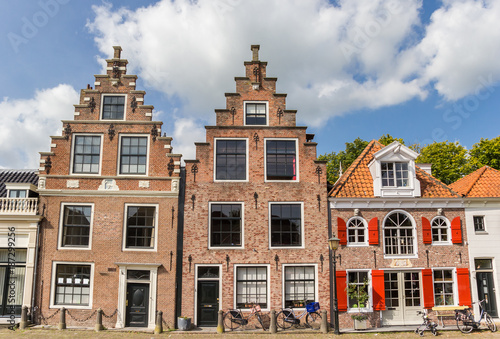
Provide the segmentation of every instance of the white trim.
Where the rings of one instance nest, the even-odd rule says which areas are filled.
[[[305,242],[304,219],[304,202],[298,201],[269,201],[268,204],[268,243],[269,249],[305,249]],[[299,204],[301,209],[301,246],[272,246],[271,239],[271,204],[281,205],[288,205],[295,204],[295,205]]]
[[[159,204],[137,203],[124,203],[124,211],[123,226],[122,233],[123,233],[122,240],[122,251],[151,252],[157,252],[158,235],[158,231],[159,225],[158,226],[159,214]],[[155,207],[154,226],[154,248],[135,248],[137,247],[129,248],[126,247],[127,233],[127,216],[129,207]]]
[[[50,291],[50,297],[49,308],[56,308],[77,309],[92,309],[93,301],[94,274],[94,262],[89,262],[57,261],[53,261],[52,266]],[[72,265],[89,266],[91,267],[90,274],[90,283],[89,306],[64,305],[56,305],[54,302],[55,297],[56,279],[57,264]]]
[[[103,144],[103,134],[101,133],[75,133],[73,138],[72,139],[71,149],[70,162],[70,175],[75,175],[83,177],[90,176],[100,176],[101,174],[102,166]],[[96,173],[86,173],[74,172],[74,159],[75,149],[76,137],[78,137],[79,136],[99,136],[101,140],[100,141],[99,165],[99,171]]]
[[[369,236],[368,231],[368,224],[366,220],[362,217],[358,216],[354,216],[350,218],[349,218],[346,224],[346,228],[347,234],[346,233],[347,239],[347,247],[365,247],[369,246],[369,242],[368,240]],[[364,235],[365,241],[363,242],[358,242],[350,243],[349,240],[349,223],[355,219],[361,220],[364,226]]]
[[[213,165],[213,178],[214,182],[248,182],[249,180],[249,142],[248,138],[241,138],[219,137],[215,137],[214,139],[213,160],[214,158]],[[245,140],[246,154],[245,153],[246,161],[246,168],[245,179],[216,179],[217,161],[217,141],[219,141],[220,140],[228,140],[226,141],[235,140]]]
[[[246,126],[269,126],[269,101],[255,100],[251,100],[247,101],[243,101],[243,112],[244,110],[243,119],[243,125]],[[246,104],[263,104],[263,102],[266,106],[266,124],[264,125],[247,125],[246,122]]]
[[[141,176],[141,177],[150,175],[149,174],[149,168],[150,146],[150,135],[145,133],[143,134],[137,134],[119,133],[119,140],[117,152],[118,152],[116,168],[117,174],[117,176],[122,177]],[[120,173],[121,167],[121,146],[123,137],[141,137],[146,138],[147,142],[146,165],[146,171],[144,174],[140,173],[136,173],[122,174]]]
[[[314,301],[319,302],[319,297],[318,290],[319,286],[318,281],[318,264],[314,263],[285,263],[287,264],[282,264],[282,307],[285,308],[286,301],[285,298],[285,279],[286,275],[285,271],[286,267],[314,267],[314,286],[315,290]],[[306,307],[302,307],[304,308],[294,308],[294,310],[302,311],[306,309]]]
[[[197,325],[198,306],[197,302],[198,290],[198,267],[219,267],[219,278],[207,279],[201,279],[204,281],[210,281],[210,280],[219,282],[219,311],[222,310],[223,295],[222,290],[222,277],[223,273],[222,264],[213,264],[206,263],[202,264],[194,264],[195,273],[194,288],[194,316],[193,323]]]
[[[91,250],[92,248],[93,222],[94,224],[94,203],[89,203],[67,202],[61,202],[60,209],[60,216],[58,233],[58,237],[57,250]],[[64,210],[66,206],[90,206],[91,208],[90,222],[89,237],[89,244],[87,247],[65,246],[62,245],[63,226],[64,222]]]
[[[208,243],[207,245],[208,249],[217,250],[240,250],[245,248],[244,237],[244,217],[245,203],[240,201],[230,202],[226,201],[222,202],[214,201],[209,201],[208,218]],[[241,246],[211,246],[211,208],[213,204],[218,204],[216,205],[222,204],[226,205],[233,204],[241,204],[241,226],[240,224],[241,232]]]
[[[416,223],[412,215],[404,210],[397,209],[390,211],[385,215],[381,226],[382,232],[383,245],[384,259],[405,259],[418,258],[418,251],[417,230]],[[388,217],[395,213],[401,213],[407,215],[411,221],[413,226],[412,228],[413,232],[413,248],[414,254],[402,255],[386,254],[385,239],[385,223]]]
[[[264,138],[264,182],[300,182],[299,171],[300,168],[299,163],[299,151],[298,138]],[[294,180],[268,180],[267,177],[267,141],[278,141],[276,140],[295,141],[295,165],[296,179]]]
[[[370,306],[359,309],[357,308],[350,308],[349,305],[349,298],[347,294],[347,290],[345,291],[347,298],[347,306],[348,308],[347,313],[369,312],[373,312],[373,299],[372,276],[372,270],[370,269],[347,269],[346,272],[346,287],[348,286],[349,282],[349,272],[367,272],[368,280],[368,287],[367,285],[369,297],[368,301],[369,305]]]
[[[270,294],[271,289],[270,264],[234,264],[233,267],[234,267],[233,278],[234,279],[233,286],[233,305],[232,309],[236,308],[237,302],[237,269],[240,267],[267,267],[267,282],[266,286],[267,294],[267,308],[262,308],[262,311],[270,311],[272,308]],[[249,310],[246,308],[240,308],[243,310]]]
[[[432,238],[432,232],[433,228],[432,224],[435,219],[441,218],[445,220],[446,226],[447,236],[448,240],[446,241],[436,241],[436,242],[432,240],[432,245],[438,246],[449,245],[453,245],[451,239],[452,232],[451,229],[451,224],[449,220],[449,219],[444,216],[440,215],[433,217],[430,222],[431,226],[431,240]]]
[[[434,271],[437,270],[451,270],[452,272],[453,286],[453,292],[454,304],[452,305],[447,305],[433,306],[438,308],[441,307],[458,306],[459,304],[458,286],[457,275],[456,267],[432,267],[432,276],[433,298],[433,302],[435,305],[435,301],[434,280]]]
[[[99,120],[107,122],[123,121],[127,120],[127,111],[128,107],[127,102],[128,102],[127,98],[127,94],[119,93],[101,93],[101,99],[99,111],[100,112],[99,119]],[[124,104],[124,114],[123,119],[103,119],[103,115],[104,97],[107,96],[123,96],[125,97]]]
[[[397,199],[391,198],[381,198],[377,197],[373,198],[338,198],[330,197],[329,199],[331,209],[356,209],[354,208],[362,209],[415,209],[430,208],[434,209],[439,208],[464,208],[464,203],[462,199],[458,197],[454,198],[420,198],[416,199],[411,197],[398,197]]]
[[[473,214],[472,217],[472,229],[475,235],[476,234],[482,234],[480,235],[488,234],[488,232],[486,222],[486,217],[485,213],[481,213],[483,214]],[[475,229],[474,218],[477,217],[482,217],[483,222],[483,226],[484,230],[480,231],[478,231]]]

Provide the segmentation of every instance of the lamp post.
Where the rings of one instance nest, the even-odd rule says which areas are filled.
[[[338,308],[337,289],[336,266],[336,251],[339,247],[340,239],[336,237],[333,235],[328,241],[329,247],[332,252],[333,250],[332,260],[333,258],[333,268],[334,286],[335,284],[334,293],[334,297],[333,301],[334,305],[334,323],[335,325],[334,330],[334,334],[338,335],[340,334],[339,327],[339,315]]]

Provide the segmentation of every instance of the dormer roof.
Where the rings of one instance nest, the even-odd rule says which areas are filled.
[[[488,166],[484,166],[479,169],[451,184],[450,185],[451,188],[463,196],[468,198],[481,197],[481,198],[488,197],[500,197],[500,171],[497,170]]]

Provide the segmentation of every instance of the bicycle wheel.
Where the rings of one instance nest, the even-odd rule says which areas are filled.
[[[437,336],[438,334],[437,330],[435,326],[434,325],[431,329],[431,331],[434,336]]]
[[[231,310],[224,315],[224,321],[223,321],[225,329],[230,329],[231,331],[239,327],[240,326],[240,322],[235,318],[231,312]]]
[[[474,327],[467,323],[470,323],[470,321],[465,315],[462,317],[460,316],[456,318],[457,328],[463,333],[470,333],[472,330],[473,328]]]
[[[266,331],[266,329],[264,325],[263,321],[260,314],[258,313],[256,313],[256,316],[263,330]]]
[[[284,330],[289,328],[292,326],[292,322],[286,321],[288,319],[292,319],[291,316],[287,317],[283,312],[284,311],[280,311],[277,316],[277,326],[280,328]]]
[[[495,332],[497,330],[495,322],[493,320],[489,314],[486,314],[485,317],[485,321],[487,326],[490,331]]]
[[[321,319],[322,321],[321,315],[317,312],[311,312],[313,313],[308,313],[306,317],[306,322],[308,326],[314,330],[319,330],[321,326]]]

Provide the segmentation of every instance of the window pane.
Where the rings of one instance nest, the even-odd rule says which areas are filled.
[[[266,125],[267,121],[266,116],[266,104],[264,103],[247,103],[245,107],[246,113],[246,125]]]
[[[266,140],[266,171],[268,180],[296,180],[296,143],[292,140]]]
[[[249,308],[253,304],[259,304],[263,309],[267,307],[267,267],[238,267],[237,270],[236,296],[237,304],[237,308]]]
[[[62,247],[88,247],[90,230],[91,212],[91,206],[64,206],[63,228],[62,233]]]
[[[124,120],[124,112],[125,96],[104,96],[103,103],[103,119],[120,120]]]
[[[301,239],[301,204],[271,204],[271,246],[302,246]]]
[[[57,305],[89,305],[90,283],[90,265],[80,265],[58,264],[56,267],[56,290],[54,303]]]
[[[80,136],[76,135],[75,138],[75,145],[73,153],[73,173],[99,173],[100,150],[101,136]]]
[[[127,210],[127,227],[126,248],[153,248],[154,244],[155,212],[156,212],[155,207],[137,206],[129,206]]]
[[[246,140],[216,140],[216,180],[246,180]]]
[[[147,152],[147,137],[122,137],[121,142],[120,165],[120,174],[146,174]]]
[[[241,246],[241,212],[242,204],[211,204],[211,246],[217,247],[218,246]]]

